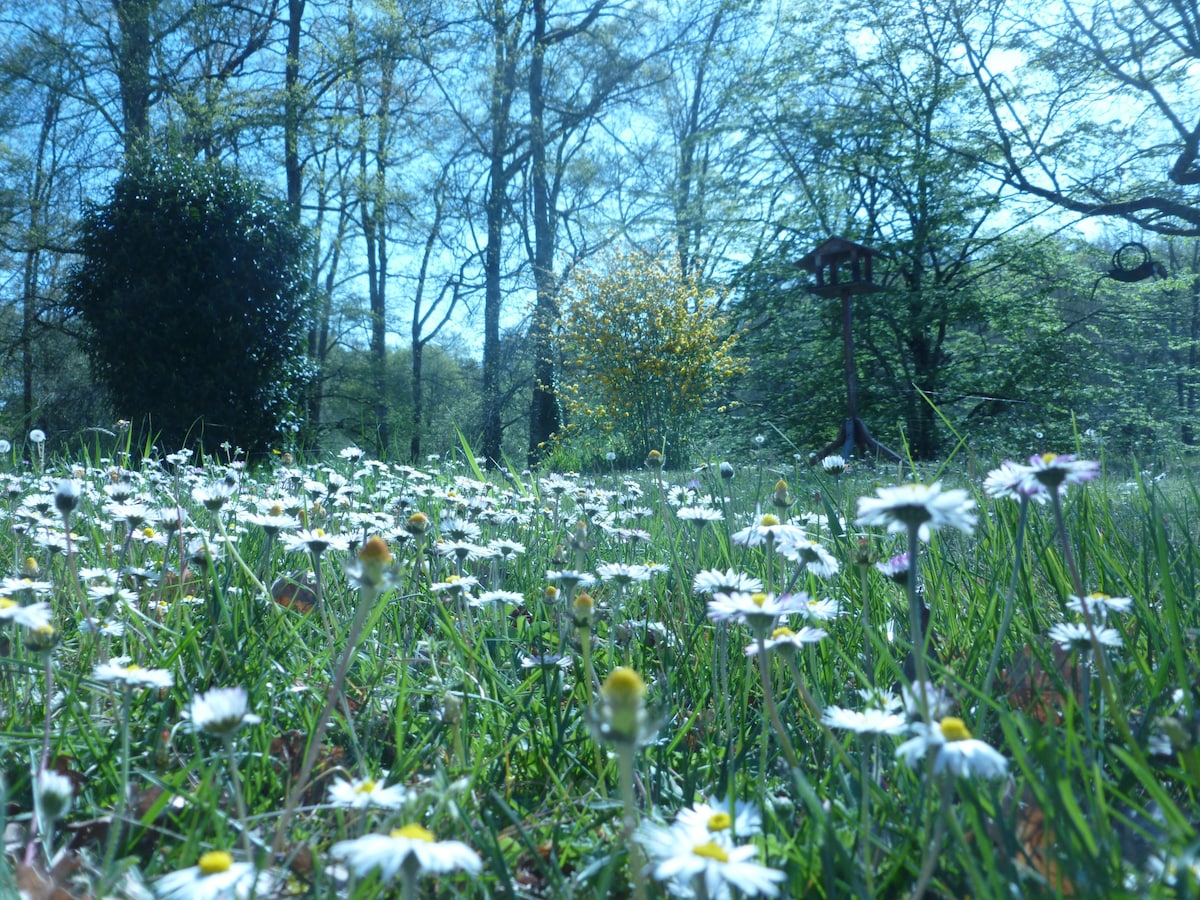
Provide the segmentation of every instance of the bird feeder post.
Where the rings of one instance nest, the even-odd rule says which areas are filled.
[[[852,299],[855,295],[876,292],[883,288],[874,282],[873,262],[880,254],[862,245],[835,236],[828,239],[798,262],[815,278],[810,292],[820,297],[840,297],[847,396],[847,414],[837,438],[816,454],[815,459],[821,459],[839,450],[843,458],[849,458],[857,445],[864,452],[869,451],[897,462],[902,461],[899,455],[873,438],[858,412],[857,373],[852,323]]]

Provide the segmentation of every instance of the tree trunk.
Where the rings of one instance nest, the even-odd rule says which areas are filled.
[[[151,17],[158,5],[158,0],[112,0],[120,33],[117,61],[117,75],[122,109],[124,152],[128,158],[149,134],[149,112],[151,104],[151,58],[152,54]]]
[[[530,141],[533,183],[534,245],[533,271],[536,291],[536,303],[529,334],[534,356],[534,380],[530,410],[529,461],[532,465],[543,455],[549,442],[560,426],[559,407],[554,393],[555,363],[551,333],[557,313],[557,288],[553,268],[555,244],[547,174],[545,130],[544,62],[547,17],[546,0],[534,0],[533,44],[529,78],[529,95],[531,120]]]

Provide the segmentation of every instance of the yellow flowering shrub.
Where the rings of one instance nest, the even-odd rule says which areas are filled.
[[[733,354],[737,339],[719,308],[720,293],[681,273],[677,264],[641,255],[613,256],[603,269],[579,269],[563,289],[554,340],[562,363],[556,388],[572,439],[583,438],[636,455],[665,444],[671,455],[684,454],[689,431],[706,405],[716,404],[730,379],[745,370],[745,361]]]

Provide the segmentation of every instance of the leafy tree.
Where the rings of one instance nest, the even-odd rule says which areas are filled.
[[[958,1],[926,7],[932,32],[948,23],[957,35],[957,46],[937,51],[944,68],[972,79],[990,114],[987,132],[973,132],[968,143],[946,135],[945,146],[981,164],[991,175],[1028,194],[1084,216],[1115,216],[1162,235],[1200,236],[1200,140],[1195,99],[1200,80],[1200,14],[1195,3],[1172,0],[1067,0],[1051,4],[1030,4],[1021,0]],[[976,140],[987,133],[989,148],[981,155]]]
[[[556,387],[574,433],[591,440],[602,439],[620,451],[635,456],[665,445],[670,462],[685,460],[691,430],[706,405],[718,402],[724,384],[744,369],[744,361],[733,354],[737,336],[730,334],[725,317],[718,312],[719,293],[680,271],[677,257],[669,261],[637,255],[614,258],[605,270],[579,269],[564,288],[562,310],[555,336],[563,361],[563,372]]]
[[[66,299],[82,316],[92,333],[87,348],[96,376],[108,386],[118,413],[136,422],[143,417],[168,447],[203,438],[211,445],[228,440],[253,451],[277,440],[305,374],[302,354],[307,323],[304,260],[308,248],[306,233],[291,222],[282,206],[263,197],[257,187],[221,165],[149,158],[131,163],[112,187],[108,201],[87,211],[77,248],[83,260],[69,274]]]

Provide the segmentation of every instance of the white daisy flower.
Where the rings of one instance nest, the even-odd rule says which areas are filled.
[[[51,608],[48,603],[40,602],[27,605],[23,605],[8,597],[0,596],[0,622],[10,621],[22,626],[31,630],[38,630],[51,624]]]
[[[194,698],[187,713],[195,729],[211,734],[224,736],[234,733],[244,725],[251,725],[261,723],[261,718],[249,711],[247,692],[242,686],[214,688]]]
[[[822,716],[822,722],[830,728],[851,731],[860,734],[884,734],[895,735],[904,731],[908,723],[905,715],[876,708],[869,708],[859,711],[834,706],[825,709]]]
[[[780,554],[818,577],[831,577],[840,571],[840,563],[825,547],[801,534],[790,533],[781,537],[777,549]]]
[[[710,835],[711,839],[739,837],[744,838],[762,833],[762,817],[758,806],[748,801],[712,797],[705,801],[680,810],[676,815],[675,822],[680,827],[689,827],[695,829],[697,833]]]
[[[154,887],[156,895],[165,900],[227,900],[269,895],[273,880],[265,873],[260,873],[252,864],[234,861],[232,855],[224,851],[211,851],[201,856],[197,865],[171,873],[158,880]]]
[[[328,794],[328,802],[334,806],[357,809],[376,808],[399,809],[407,798],[407,790],[401,785],[388,786],[374,779],[366,779],[339,779],[331,783]]]
[[[666,883],[673,894],[691,896],[693,884],[702,883],[707,896],[712,900],[731,897],[733,888],[741,895],[779,897],[779,884],[787,879],[785,873],[754,862],[758,849],[752,845],[735,846],[727,841],[719,841],[700,833],[691,823],[669,827],[647,823],[638,830],[636,837],[651,858],[648,869],[654,880]]]
[[[1071,595],[1068,600],[1067,605],[1068,609],[1094,621],[1104,621],[1109,613],[1127,613],[1132,605],[1132,597],[1114,597],[1101,593],[1095,592],[1082,597]]]
[[[808,644],[815,643],[827,636],[827,632],[822,629],[805,626],[798,632],[786,627],[780,627],[775,629],[770,636],[761,643],[756,641],[745,648],[745,655],[750,656],[756,655],[764,644],[767,650],[796,650]]]
[[[777,544],[786,535],[795,535],[804,536],[804,530],[798,526],[782,522],[774,515],[769,513],[761,516],[758,522],[733,533],[731,539],[734,544],[753,547],[765,544],[769,539]]]
[[[985,778],[1002,777],[1007,771],[1007,760],[986,742],[973,738],[961,718],[946,717],[931,725],[919,722],[911,726],[917,734],[897,747],[897,757],[913,768],[918,767],[929,753],[935,754],[933,770],[936,775],[945,772],[957,777],[980,777]]]
[[[731,594],[740,592],[747,593],[762,592],[764,583],[759,578],[729,569],[723,572],[714,569],[701,571],[695,575],[693,582],[693,589],[695,593],[709,594]]]
[[[915,525],[921,540],[928,541],[932,531],[949,526],[971,534],[977,519],[971,511],[975,505],[963,489],[943,490],[938,481],[930,485],[912,484],[879,488],[876,497],[860,497],[858,501],[858,517],[856,524],[865,526],[884,525],[889,533],[903,533]]]
[[[344,859],[352,871],[359,877],[377,869],[383,881],[391,880],[405,864],[415,866],[421,872],[434,874],[462,870],[472,875],[478,874],[483,868],[479,855],[463,842],[453,840],[437,841],[431,832],[417,824],[411,824],[385,834],[369,834],[357,839],[341,841],[333,845],[331,852],[335,858]]]
[[[760,592],[750,593],[737,592],[730,594],[716,594],[708,602],[708,617],[715,621],[733,621],[750,625],[753,630],[766,632],[777,620],[787,615],[806,611],[808,598],[806,593],[779,595]]]
[[[1064,650],[1085,652],[1093,649],[1092,638],[1093,632],[1098,644],[1103,647],[1117,648],[1122,646],[1122,639],[1120,633],[1114,629],[1106,627],[1090,627],[1086,624],[1074,623],[1062,623],[1052,627],[1047,635]]]
[[[160,669],[147,669],[135,664],[128,664],[128,657],[118,657],[109,662],[97,665],[93,673],[93,679],[106,683],[119,683],[127,687],[139,687],[151,689],[170,688],[173,683],[173,676],[169,671]]]

